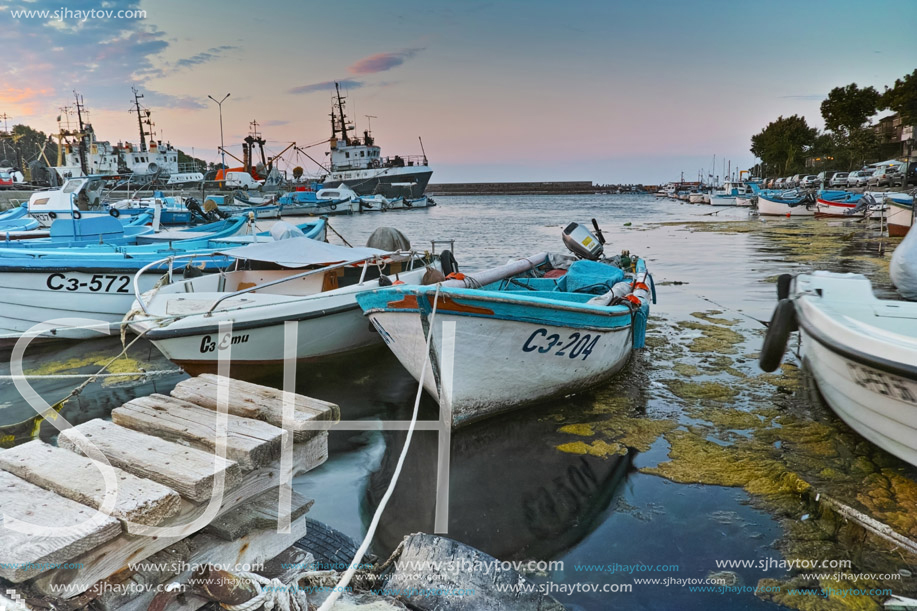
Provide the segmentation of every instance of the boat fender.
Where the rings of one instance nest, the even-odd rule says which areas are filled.
[[[790,333],[798,329],[795,306],[792,300],[785,298],[779,301],[769,324],[759,358],[759,365],[762,370],[768,372],[775,371],[781,364],[787,345]]]
[[[112,208],[109,213],[112,217],[117,218],[120,216],[120,211],[116,208]]]
[[[792,274],[781,274],[777,279],[777,292],[778,300],[789,298],[790,285],[793,279]]]
[[[393,283],[389,277],[384,275],[381,275],[378,280],[378,286],[383,287],[392,286]]]
[[[72,218],[78,220],[81,218],[81,212],[78,210],[74,210],[72,213]]]
[[[51,210],[48,214],[49,218],[54,219],[58,218],[56,212],[52,211]]]
[[[194,266],[189,263],[183,270],[183,279],[190,279],[199,277],[203,276],[204,273],[202,269]]]
[[[649,307],[647,304],[642,304],[632,313],[632,345],[633,349],[641,349],[645,347],[646,330],[648,321]]]
[[[440,255],[440,261],[443,274],[449,277],[450,275],[459,271],[459,267],[451,251],[449,250],[444,250]]]
[[[332,210],[336,210],[337,208],[337,204],[335,203],[331,203],[329,206],[330,209]]]
[[[454,272],[447,275],[446,274],[446,279],[449,280],[463,280],[467,277],[462,273],[458,272]]]
[[[411,201],[405,198],[403,201],[404,206],[411,209],[412,205]]]
[[[446,278],[442,273],[442,272],[432,267],[427,267],[423,277],[421,281],[421,285],[429,285],[444,281]]]

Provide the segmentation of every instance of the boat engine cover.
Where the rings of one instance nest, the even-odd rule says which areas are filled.
[[[595,235],[584,226],[572,221],[563,231],[562,239],[566,247],[579,258],[596,261],[602,256],[604,248],[603,245]]]

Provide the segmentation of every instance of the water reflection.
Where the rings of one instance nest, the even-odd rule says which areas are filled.
[[[107,372],[121,375],[107,375],[87,385],[63,404],[58,410],[61,416],[74,425],[96,418],[109,418],[111,411],[134,398],[155,393],[168,393],[185,375],[148,342],[141,340],[130,348],[125,356],[111,364]],[[118,337],[106,337],[93,340],[52,342],[30,346],[24,355],[22,366],[32,388],[49,404],[53,406],[67,397],[87,379],[83,374],[95,374],[123,349]],[[23,398],[11,379],[10,352],[6,351],[0,358],[0,437],[0,446],[9,447],[23,443],[37,436],[47,441],[56,436],[57,430],[50,422],[43,420]]]
[[[635,451],[603,458],[562,453],[554,447],[562,441],[556,431],[557,423],[549,416],[556,407],[546,406],[540,409],[506,416],[457,431],[452,439],[448,536],[473,546],[501,559],[548,559],[556,557],[577,544],[605,520],[612,499],[632,468]],[[424,431],[416,432],[396,488],[382,517],[375,541],[376,553],[389,553],[406,534],[419,531],[433,532],[437,459],[437,434]],[[404,441],[405,432],[386,432],[386,449],[379,468],[371,476],[367,487],[363,514],[364,524],[368,523],[390,481]]]

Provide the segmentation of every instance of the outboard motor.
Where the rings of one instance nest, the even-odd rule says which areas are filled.
[[[581,259],[598,260],[602,255],[604,250],[603,243],[599,238],[584,226],[572,221],[563,231],[562,239],[566,247],[574,254]]]

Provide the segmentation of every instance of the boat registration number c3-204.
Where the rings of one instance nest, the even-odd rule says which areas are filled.
[[[539,328],[534,331],[522,346],[524,352],[536,352],[543,354],[551,353],[557,347],[555,356],[566,357],[576,359],[581,357],[584,361],[592,352],[599,340],[599,335],[581,334],[576,331],[563,340],[559,334],[554,333],[549,335],[547,329]]]
[[[46,286],[53,291],[63,290],[73,292],[82,289],[87,289],[91,292],[122,293],[130,293],[129,287],[132,276],[122,275],[94,274],[87,280],[61,273],[55,273],[47,276]]]

